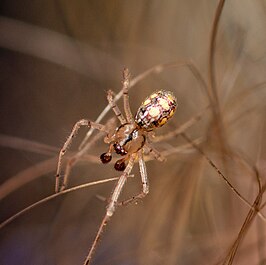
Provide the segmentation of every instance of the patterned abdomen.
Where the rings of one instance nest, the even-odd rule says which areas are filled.
[[[138,110],[135,117],[135,121],[139,127],[148,131],[149,131],[162,126],[172,117],[176,109],[177,105],[176,99],[172,92],[168,91],[162,90],[155,92],[145,99]]]

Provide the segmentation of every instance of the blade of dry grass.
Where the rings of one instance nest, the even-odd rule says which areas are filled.
[[[205,157],[205,158],[208,162],[215,170],[218,174],[225,182],[228,186],[233,192],[233,193],[237,195],[237,196],[249,209],[253,211],[257,211],[258,210],[254,208],[253,205],[251,205],[247,199],[243,197],[240,193],[226,177],[218,168],[211,159],[207,156],[203,150],[194,143],[185,133],[181,133],[181,136],[197,150],[201,155]],[[258,212],[258,214],[265,223],[266,223],[266,218],[262,213]]]
[[[35,141],[24,139],[17,137],[0,134],[0,146],[11,148],[13,149],[26,151],[45,155],[52,156],[59,152],[59,148],[40,143]]]
[[[210,44],[209,53],[209,75],[210,93],[210,97],[213,101],[211,102],[214,107],[215,104],[215,109],[218,110],[218,114],[220,112],[220,108],[219,103],[217,92],[216,77],[216,70],[215,72],[216,66],[215,61],[216,43],[216,39],[220,20],[223,9],[224,8],[225,0],[220,0],[216,9],[215,15],[211,32]]]
[[[223,263],[223,265],[229,265],[233,264],[234,259],[238,249],[246,234],[254,220],[255,216],[256,217],[258,210],[259,212],[259,207],[261,202],[262,196],[266,188],[266,186],[265,184],[263,188],[261,191],[257,196],[253,204],[252,203],[252,207],[249,211],[242,226],[236,239],[229,251]]]
[[[58,156],[51,158],[43,161],[32,166],[26,169],[21,171],[17,174],[7,179],[0,187],[0,201],[11,193],[20,188],[24,185],[42,176],[52,172],[55,171],[56,166],[57,164]],[[98,163],[100,162],[98,158],[94,156],[88,155],[85,156],[84,159],[91,161],[89,162]]]
[[[118,68],[122,64],[107,53],[105,53],[100,50],[71,38],[63,34],[47,29],[33,25],[17,20],[1,16],[0,17],[0,47],[5,48],[33,56],[70,69],[78,73],[86,76],[90,75],[100,79],[102,78],[102,72],[95,63],[97,60],[99,66],[108,62],[111,65]]]

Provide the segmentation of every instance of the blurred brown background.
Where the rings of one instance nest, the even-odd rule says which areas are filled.
[[[53,1],[0,1],[0,92],[1,122],[0,175],[1,187],[0,216],[3,221],[23,208],[53,193],[57,150],[43,154],[40,150],[27,151],[32,144],[24,141],[19,142],[18,138],[29,140],[60,148],[77,120],[84,118],[95,120],[106,105],[106,90],[112,88],[117,94],[121,87],[122,68],[129,67],[133,77],[157,64],[173,61],[184,62],[192,60],[206,81],[208,80],[208,62],[211,30],[218,1],[179,0],[175,1]],[[151,186],[149,195],[141,203],[118,209],[107,228],[95,257],[94,264],[125,265],[222,264],[244,221],[249,209],[224,182],[216,172],[197,151],[171,154],[164,163],[153,161],[146,164]],[[218,29],[216,60],[217,92],[224,122],[223,132],[230,151],[237,153],[249,166],[238,163],[230,152],[222,154],[214,143],[213,121],[209,112],[186,133],[193,139],[200,137],[204,139],[202,148],[231,181],[236,189],[252,204],[257,194],[257,185],[252,166],[256,166],[264,184],[266,149],[265,133],[266,65],[266,1],[226,1]],[[0,231],[0,265],[64,265],[81,264],[94,237],[105,210],[105,204],[96,198],[97,193],[108,198],[115,183],[109,183],[81,190],[50,201],[20,217]],[[129,92],[132,111],[136,111],[142,100],[154,90],[163,88],[174,92],[178,100],[179,108],[172,121],[157,133],[162,134],[172,130],[192,117],[209,104],[207,94],[187,67],[166,69],[161,74],[148,76]],[[266,222],[256,216],[237,252],[234,264],[266,264]],[[111,166],[89,163],[83,163],[76,166],[71,176],[71,186],[118,175]],[[123,196],[127,198],[141,188],[137,165],[134,170],[135,178],[127,183]],[[166,150],[186,143],[182,139],[176,138],[168,143],[159,144],[157,149]],[[106,151],[106,146],[101,142],[90,152],[97,156]],[[6,181],[14,178],[13,190],[6,192]],[[72,148],[75,150],[85,134],[83,129]],[[29,175],[33,179],[22,185]]]

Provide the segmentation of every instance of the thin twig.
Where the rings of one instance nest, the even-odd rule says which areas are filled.
[[[1,229],[19,217],[36,207],[55,198],[66,194],[72,192],[88,187],[113,181],[117,180],[120,177],[112,177],[114,178],[110,178],[96,181],[84,184],[67,189],[44,198],[44,199],[37,201],[39,202],[34,203],[31,205],[18,212],[0,224],[0,229]]]

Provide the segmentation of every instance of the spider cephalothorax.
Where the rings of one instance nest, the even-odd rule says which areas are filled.
[[[114,166],[116,170],[123,171],[127,165],[125,163],[128,159],[130,154],[135,153],[143,147],[145,143],[147,134],[151,131],[155,129],[164,125],[173,115],[175,111],[177,106],[176,99],[172,92],[168,91],[160,90],[153,93],[143,101],[137,112],[135,116],[134,122],[130,123],[125,123],[118,127],[115,132],[107,141],[110,144],[108,152],[104,153],[100,156],[102,163],[106,163],[110,162],[112,158],[111,154],[113,151],[120,155],[124,157],[116,162]]]

